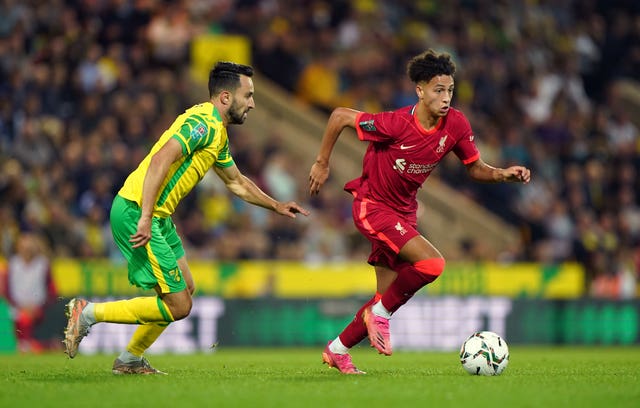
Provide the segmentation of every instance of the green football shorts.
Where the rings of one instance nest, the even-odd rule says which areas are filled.
[[[175,293],[186,289],[186,284],[176,261],[186,254],[171,217],[163,218],[153,217],[151,228],[151,239],[144,247],[132,248],[132,243],[128,240],[137,230],[137,224],[141,214],[141,209],[136,203],[117,195],[114,199],[110,215],[110,222],[113,236],[116,243],[128,263],[128,277],[131,284],[144,289],[152,289],[158,284],[162,293]]]

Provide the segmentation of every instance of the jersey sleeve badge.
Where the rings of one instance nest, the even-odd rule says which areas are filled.
[[[190,131],[190,136],[193,140],[197,140],[201,138],[207,134],[207,129],[206,125],[200,122]]]
[[[374,121],[372,118],[371,120],[363,121],[359,122],[359,127],[363,130],[369,132],[373,132],[377,131],[377,128],[375,126]]]

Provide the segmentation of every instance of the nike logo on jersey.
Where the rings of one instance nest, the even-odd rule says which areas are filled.
[[[416,146],[417,145],[410,145],[406,146],[403,144],[401,144],[400,147],[401,150],[404,150],[412,148]]]

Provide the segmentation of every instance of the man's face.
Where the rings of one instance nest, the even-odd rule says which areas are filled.
[[[453,77],[449,75],[440,75],[434,77],[428,82],[421,82],[416,87],[416,91],[418,96],[429,112],[434,116],[441,117],[446,115],[449,109],[453,95],[454,83]]]
[[[240,79],[241,84],[232,95],[232,102],[228,111],[229,124],[242,124],[246,119],[249,111],[255,107],[254,98],[253,100],[254,90],[253,83],[251,78],[241,74]]]

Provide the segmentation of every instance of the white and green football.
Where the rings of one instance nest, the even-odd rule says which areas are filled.
[[[461,347],[460,354],[460,360],[463,367],[469,374],[475,375],[492,376],[501,374],[507,366],[509,361],[509,350],[506,341],[496,333],[488,331],[481,331],[473,334],[467,338]]]

